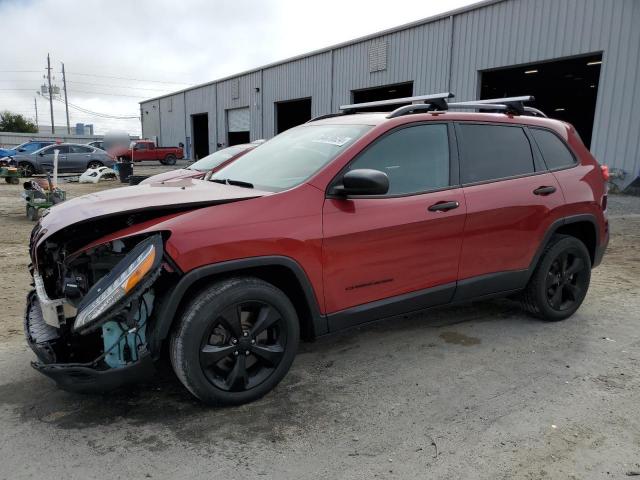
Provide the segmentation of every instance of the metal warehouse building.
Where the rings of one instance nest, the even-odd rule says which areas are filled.
[[[640,0],[492,0],[385,31],[142,102],[141,115],[143,137],[155,139],[161,147],[185,143],[192,158],[200,158],[222,147],[273,136],[312,117],[338,111],[339,105],[447,91],[454,92],[457,101],[529,94],[536,96],[536,105],[550,116],[572,122],[596,157],[611,167],[618,185],[625,189],[639,174],[640,164]]]

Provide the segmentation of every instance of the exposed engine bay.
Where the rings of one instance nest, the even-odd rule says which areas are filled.
[[[157,296],[162,294],[175,272],[164,257],[162,233],[155,233],[113,240],[84,250],[76,251],[79,242],[87,243],[87,239],[71,235],[68,241],[60,241],[60,235],[44,242],[38,250],[32,244],[33,274],[35,290],[29,294],[25,319],[25,334],[39,361],[32,364],[35,368],[53,378],[64,388],[79,390],[109,389],[126,380],[126,375],[119,375],[116,380],[107,374],[115,370],[131,369],[144,363],[150,368],[151,356],[148,339],[151,319]],[[96,236],[96,229],[91,228],[92,236]]]

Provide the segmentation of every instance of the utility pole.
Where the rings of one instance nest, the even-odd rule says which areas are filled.
[[[53,94],[51,80],[51,76],[50,57],[48,53],[47,58],[47,70],[48,84],[48,88],[50,108],[51,122],[51,126],[52,134],[56,135],[55,134],[54,118],[53,109]]]
[[[35,117],[36,121],[36,126],[39,130],[38,112],[37,104],[37,100],[34,96]]]
[[[66,115],[67,133],[69,134],[71,133],[70,129],[69,112],[68,106],[67,91],[66,80],[64,63],[62,63],[62,68],[63,84],[65,103]]]

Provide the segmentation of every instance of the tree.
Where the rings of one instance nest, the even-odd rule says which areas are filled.
[[[37,126],[31,121],[20,114],[15,114],[8,111],[0,112],[0,132],[25,133],[37,133],[38,131]]]

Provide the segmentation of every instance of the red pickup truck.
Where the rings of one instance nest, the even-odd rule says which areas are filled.
[[[177,159],[182,159],[184,156],[182,147],[157,147],[153,141],[147,140],[137,140],[131,148],[123,147],[115,147],[108,152],[119,160],[132,161],[137,162],[151,160],[157,160],[164,165],[174,165]]]

